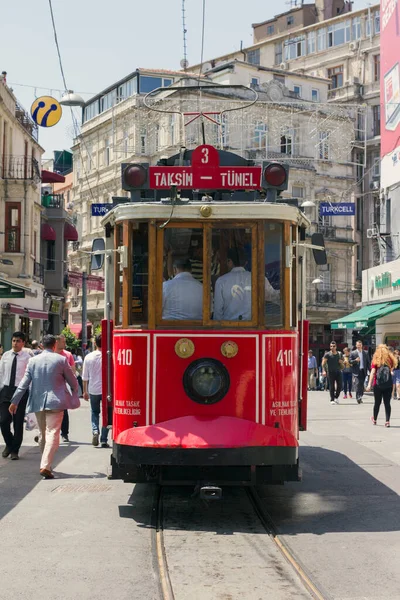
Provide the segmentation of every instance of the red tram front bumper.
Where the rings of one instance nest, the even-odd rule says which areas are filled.
[[[153,425],[129,429],[121,433],[114,443],[113,456],[113,465],[125,481],[183,482],[188,479],[196,481],[205,479],[222,480],[231,483],[235,481],[256,483],[279,482],[299,479],[298,466],[298,441],[291,433],[280,428],[274,428],[234,417],[220,417],[212,418],[193,416],[186,416]]]

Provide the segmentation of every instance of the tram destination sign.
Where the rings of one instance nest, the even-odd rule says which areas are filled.
[[[355,216],[355,203],[340,203],[320,202],[320,216]]]
[[[196,148],[192,154],[191,165],[185,166],[149,166],[149,183],[151,189],[169,189],[173,186],[183,189],[203,189],[255,190],[261,188],[262,166],[221,166],[218,152],[213,146],[203,145]]]

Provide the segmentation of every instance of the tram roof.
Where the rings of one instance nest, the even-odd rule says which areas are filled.
[[[235,220],[246,221],[258,219],[273,219],[281,221],[290,221],[308,227],[310,222],[299,208],[288,204],[259,202],[250,203],[234,202],[191,202],[187,204],[176,204],[173,209],[172,220],[195,220],[204,221],[217,219],[222,220]],[[116,206],[104,216],[101,222],[103,226],[109,223],[113,225],[128,220],[167,219],[171,217],[172,207],[170,203],[156,202],[143,202],[131,203],[127,202]],[[204,206],[208,206],[212,210],[210,217],[203,217],[199,209]]]

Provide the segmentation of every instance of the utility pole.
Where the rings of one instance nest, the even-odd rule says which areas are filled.
[[[85,356],[85,352],[87,348],[87,273],[85,269],[82,273],[82,349],[83,357]]]

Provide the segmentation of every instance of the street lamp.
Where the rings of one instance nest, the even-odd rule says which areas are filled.
[[[84,99],[78,94],[75,93],[71,90],[69,90],[65,92],[60,101],[60,104],[64,106],[73,107],[82,107],[86,104],[85,103]]]
[[[315,278],[312,282],[312,284],[318,284],[323,283],[323,279],[322,279],[319,277]]]

